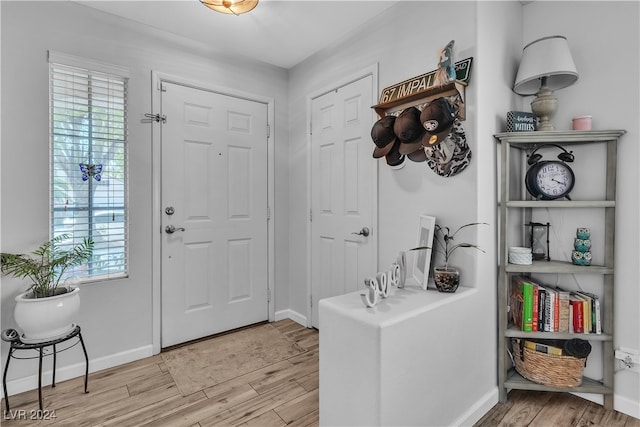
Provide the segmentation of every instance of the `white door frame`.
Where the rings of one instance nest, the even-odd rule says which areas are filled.
[[[244,99],[263,103],[267,105],[267,122],[269,126],[267,153],[268,193],[267,198],[270,214],[267,233],[268,275],[267,286],[270,297],[268,303],[268,321],[275,321],[275,225],[275,183],[274,175],[275,159],[274,149],[275,137],[274,112],[274,99],[200,81],[194,81],[180,76],[152,70],[151,88],[152,98],[152,114],[158,114],[161,110],[161,103],[160,90],[162,82],[172,83]],[[162,242],[161,217],[162,208],[161,203],[161,139],[160,124],[152,121],[152,249],[152,343],[153,355],[161,352],[161,246]]]
[[[372,98],[374,101],[378,99],[378,62],[350,75],[339,79],[330,85],[324,88],[310,93],[307,97],[306,120],[307,127],[306,131],[307,157],[307,205],[306,209],[307,215],[306,239],[307,243],[307,287],[306,305],[307,311],[307,327],[312,328],[312,274],[311,270],[312,260],[312,229],[311,225],[310,214],[312,207],[312,178],[311,173],[312,155],[312,139],[311,130],[312,108],[312,100],[370,75],[372,76]],[[373,207],[372,212],[372,223],[374,226],[374,232],[372,236],[369,240],[373,246],[373,252],[376,259],[375,262],[377,268],[379,263],[378,244],[378,173],[379,164],[374,170],[375,178],[371,186]],[[376,117],[374,110],[372,109],[372,118]],[[371,161],[377,161],[372,156]],[[372,153],[374,148],[372,144]],[[374,120],[371,121],[373,126]],[[375,270],[372,274],[376,274]]]

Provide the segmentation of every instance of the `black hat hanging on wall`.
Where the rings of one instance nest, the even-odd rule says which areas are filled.
[[[394,132],[400,141],[400,145],[399,150],[400,154],[406,155],[412,153],[420,148],[423,135],[425,134],[425,130],[422,125],[420,119],[420,110],[415,107],[410,107],[403,110],[396,119],[394,126]]]
[[[394,126],[396,119],[396,117],[392,115],[387,115],[378,120],[373,126],[371,130],[371,137],[375,145],[372,157],[377,158],[385,157],[387,163],[391,168],[398,169],[404,166],[405,156],[400,154],[399,149],[399,140],[394,132]]]
[[[378,120],[373,126],[371,130],[371,137],[376,147],[373,152],[373,158],[380,158],[387,155],[391,150],[396,141],[396,137],[394,130],[395,116],[388,115]]]

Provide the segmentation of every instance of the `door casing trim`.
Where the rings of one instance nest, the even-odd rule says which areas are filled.
[[[311,156],[312,150],[311,119],[312,121],[312,101],[316,98],[354,82],[370,75],[372,76],[372,99],[377,100],[379,83],[378,78],[378,64],[377,62],[350,75],[337,80],[325,87],[307,94],[306,107],[306,124],[307,166],[307,205],[306,210],[307,214],[306,225],[306,245],[307,257],[306,286],[307,290],[306,299],[306,326],[312,328],[312,274],[311,270],[312,262],[312,226],[309,214],[312,208],[312,177],[311,172],[312,160]],[[372,187],[372,201],[373,207],[372,212],[373,216],[372,223],[374,224],[373,243],[374,247],[373,250],[376,267],[379,263],[378,242],[378,231],[379,227],[378,220],[378,164],[374,170],[375,178]],[[375,113],[372,108],[372,117],[375,117]]]
[[[275,217],[276,213],[275,204],[275,149],[274,98],[248,93],[227,87],[223,87],[200,81],[191,80],[184,77],[155,70],[152,70],[151,87],[152,114],[161,113],[161,102],[160,89],[163,82],[181,85],[266,104],[267,108],[267,120],[269,132],[267,143],[267,163],[268,187],[267,202],[270,209],[270,217],[267,223],[267,238],[268,274],[267,285],[269,298],[268,303],[268,321],[275,322]],[[161,350],[161,240],[162,233],[161,226],[161,138],[160,123],[152,122],[152,239],[151,243],[152,253],[152,344],[153,354],[159,354]]]

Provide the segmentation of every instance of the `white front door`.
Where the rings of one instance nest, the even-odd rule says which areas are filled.
[[[268,319],[267,184],[267,104],[171,83],[162,83],[161,108],[166,121],[161,128],[162,163],[161,180],[162,231],[161,260],[161,330],[162,348]]]
[[[376,252],[375,206],[377,187],[377,161],[372,156],[374,146],[369,135],[376,117],[371,108],[373,95],[373,77],[369,75],[354,82],[327,93],[312,100],[311,154],[311,280],[312,326],[318,327],[318,301],[323,298],[339,295],[363,288],[365,277],[376,275]]]

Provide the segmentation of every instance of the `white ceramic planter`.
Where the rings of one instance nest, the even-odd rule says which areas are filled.
[[[29,343],[41,342],[61,337],[71,331],[75,326],[74,321],[79,311],[80,305],[79,288],[73,288],[70,292],[52,297],[34,299],[26,297],[31,291],[20,294],[15,298],[16,304],[14,311],[14,317],[17,324],[23,333],[22,341]]]

